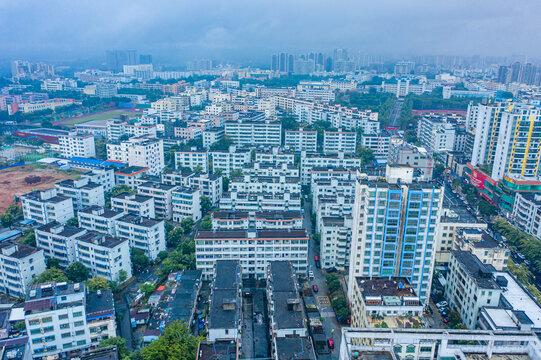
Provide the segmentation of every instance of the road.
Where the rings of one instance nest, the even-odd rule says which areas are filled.
[[[316,246],[315,242],[312,238],[311,203],[305,200],[304,211],[304,225],[310,235],[309,250],[309,267],[314,273],[314,280],[309,281],[310,285],[318,285],[319,292],[316,295],[321,316],[324,320],[323,325],[326,337],[334,339],[335,349],[328,355],[324,354],[318,355],[318,359],[338,359],[341,339],[341,327],[337,320],[333,310],[330,304],[330,300],[328,297],[328,291],[325,279],[325,274],[321,269],[317,269],[315,265],[314,255],[320,255],[316,253]]]
[[[399,126],[399,120],[402,108],[404,103],[404,99],[402,99],[398,98],[395,103],[390,115],[389,125],[387,126],[398,128]]]

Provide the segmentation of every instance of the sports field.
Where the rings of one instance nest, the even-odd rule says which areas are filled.
[[[86,122],[94,120],[106,120],[112,118],[116,118],[123,114],[133,114],[132,112],[125,110],[110,110],[106,111],[95,113],[67,119],[56,121],[52,124],[59,125],[67,127],[72,127],[77,124]]]

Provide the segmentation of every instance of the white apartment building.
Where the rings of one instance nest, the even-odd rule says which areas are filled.
[[[479,261],[477,257],[468,252],[457,250],[451,252],[451,257],[445,290],[445,297],[451,308],[456,310],[460,314],[463,324],[469,329],[475,329],[478,321],[479,312],[482,307],[498,306],[502,290],[493,276],[493,271]]]
[[[175,168],[177,169],[188,168],[193,171],[196,169],[200,169],[200,172],[207,173],[209,169],[208,162],[208,153],[205,151],[199,151],[194,150],[188,151],[175,152]]]
[[[376,159],[382,161],[386,161],[388,156],[391,140],[391,135],[387,132],[381,132],[374,134],[363,134],[361,137],[361,144],[363,147],[371,149]]]
[[[172,196],[173,191],[177,188],[173,185],[164,184],[156,182],[149,181],[141,184],[137,187],[138,194],[154,198],[155,217],[161,219],[171,219],[173,215]]]
[[[259,212],[237,211],[214,211],[211,217],[212,225],[212,229],[217,230],[244,230],[249,228],[275,230],[302,229],[304,217],[302,211],[267,211]]]
[[[156,139],[145,137],[134,137],[126,141],[124,141],[119,144],[107,143],[107,156],[109,160],[118,161],[126,163],[130,166],[138,166],[148,168],[148,175],[159,175],[165,166],[164,162],[163,141],[160,139]]]
[[[149,218],[156,218],[154,199],[153,197],[149,196],[128,193],[126,192],[111,198],[111,209],[114,211],[127,213],[142,217]]]
[[[410,79],[400,79],[395,83],[387,83],[383,82],[381,86],[381,92],[391,93],[395,94],[397,98],[400,97],[404,97],[411,93],[418,95],[420,95],[427,91],[426,83],[418,84],[410,84]]]
[[[434,152],[453,151],[455,144],[455,137],[456,133],[455,124],[448,122],[446,118],[427,116],[425,116],[420,118],[418,122],[417,137],[428,149]]]
[[[271,149],[256,151],[255,156],[255,162],[260,163],[273,164],[277,166],[281,166],[283,164],[294,165],[295,161],[295,157],[293,153],[282,152],[279,147],[272,147]]]
[[[123,212],[119,212],[101,207],[93,206],[78,212],[79,227],[90,231],[94,231],[115,236],[115,221],[125,215]]]
[[[250,193],[282,194],[285,193],[301,193],[301,187],[297,178],[283,176],[269,177],[262,177],[244,175],[241,177],[237,177],[231,178],[229,185],[229,192]]]
[[[256,193],[233,192],[224,193],[220,201],[220,209],[226,210],[245,211],[290,211],[301,210],[301,198],[300,193],[288,193],[278,194]]]
[[[213,172],[215,173],[219,170],[223,176],[230,177],[231,171],[243,168],[245,164],[251,162],[251,154],[250,150],[237,150],[236,146],[231,146],[229,150],[221,151],[212,151],[211,153]]]
[[[119,119],[110,119],[106,121],[107,137],[107,141],[118,141],[121,136],[125,135],[137,137],[145,136],[152,137],[156,137],[157,133],[157,125],[144,125],[138,122],[131,124],[125,120]]]
[[[277,164],[273,163],[269,163],[259,162],[256,161],[251,163],[247,164],[242,168],[242,172],[244,176],[256,177],[283,177],[296,178],[300,177],[300,172],[298,166],[292,164],[284,163]]]
[[[478,258],[480,262],[486,265],[491,265],[498,271],[503,271],[507,269],[510,253],[509,248],[505,245],[503,237],[497,233],[492,234],[487,231],[476,228],[467,228],[465,229],[458,229],[456,232],[456,238],[454,246],[454,250],[460,250],[469,252]]]
[[[281,123],[277,122],[270,122],[266,121],[260,122],[241,120],[234,122],[225,122],[225,135],[229,137],[235,144],[256,146],[261,145],[281,145]]]
[[[401,143],[391,143],[390,146],[388,156],[388,164],[393,165],[405,165],[414,168],[416,173],[415,177],[422,181],[432,181],[433,171],[435,164],[432,154],[433,153],[428,151],[423,147],[418,147],[408,143],[403,142]]]
[[[300,129],[298,130],[286,130],[285,133],[285,144],[284,144],[286,148],[294,151],[305,151],[311,153],[315,153],[317,150],[317,131],[311,131]]]
[[[163,184],[186,187],[200,190],[200,195],[208,197],[211,201],[212,205],[216,206],[221,198],[223,193],[223,179],[221,175],[203,173],[197,174],[192,172],[174,171],[166,174],[162,174],[161,180]]]
[[[512,215],[520,228],[530,234],[538,238],[541,238],[541,196],[535,194],[523,192],[516,192]]]
[[[76,256],[75,246],[76,238],[86,233],[87,230],[71,226],[63,225],[57,222],[51,222],[35,229],[36,243],[36,247],[43,249],[45,258],[56,258],[59,262],[60,266],[65,267],[76,261],[77,257]]]
[[[356,150],[356,146],[357,132],[348,132],[339,130],[337,131],[324,131],[323,153],[328,154],[336,154],[340,153],[349,154],[354,154]]]
[[[212,129],[204,130],[203,133],[203,147],[206,149],[210,149],[211,145],[215,143],[220,141],[224,136],[226,131],[222,128],[210,128]]]
[[[55,188],[41,191],[35,191],[21,196],[21,200],[24,218],[26,220],[33,220],[40,224],[46,224],[53,221],[56,221],[60,223],[65,223],[74,216],[73,202],[71,198],[60,195],[57,195],[57,190]]]
[[[25,322],[33,358],[39,358],[56,355],[68,358],[71,351],[84,349],[90,347],[90,333],[87,325],[86,314],[86,304],[85,283],[79,283],[69,284],[65,282],[61,283],[52,282],[40,284],[30,285],[24,308]]]
[[[115,171],[115,181],[116,185],[125,185],[132,189],[136,189],[142,178],[148,173],[149,169],[148,167],[132,166]]]
[[[95,147],[94,136],[90,135],[79,135],[75,132],[70,132],[69,134],[63,135],[58,135],[59,142],[59,146],[61,154],[64,158],[79,157],[95,157],[96,155]]]
[[[333,156],[307,156],[305,152],[301,156],[301,185],[310,185],[311,179],[311,171],[313,167],[332,167],[350,169],[360,169],[361,165],[361,160],[358,158],[354,158],[346,157],[342,154],[337,155]]]
[[[115,231],[116,237],[129,240],[130,247],[135,247],[144,251],[147,256],[152,260],[156,259],[159,252],[166,250],[165,231],[164,221],[159,221],[129,214],[128,214],[115,221]]]
[[[350,265],[351,282],[357,276],[369,277],[374,276],[396,276],[407,277],[424,304],[429,298],[435,259],[436,232],[441,214],[443,202],[443,190],[437,183],[390,184],[389,182],[357,180],[354,209]],[[348,288],[352,289],[354,285],[350,283]]]
[[[115,186],[115,175],[113,169],[94,169],[82,175],[81,178],[88,178],[89,183],[99,184],[103,186],[104,191],[111,191]]]
[[[201,197],[199,189],[180,187],[176,187],[172,192],[172,213],[173,221],[180,222],[184,219],[190,217],[195,221],[198,221],[202,216],[200,203],[201,201],[200,197]]]
[[[109,338],[117,337],[117,332],[116,325],[114,299],[113,294],[111,290],[101,290],[96,292],[90,292],[86,294],[86,312],[87,324],[90,335],[90,341],[92,346],[97,346],[100,342]]]
[[[46,270],[45,261],[43,250],[10,241],[5,241],[0,244],[0,292],[15,297],[22,297],[26,292],[34,277],[38,276]]]
[[[120,271],[125,271],[128,279],[132,277],[129,240],[116,238],[109,235],[93,232],[88,232],[76,238],[75,244],[77,260],[84,264],[90,271],[93,276],[101,276],[110,281],[118,281]]]
[[[334,217],[323,217],[321,223],[320,258],[321,264],[323,268],[328,269],[333,267],[339,270],[344,270],[349,264],[349,260],[351,240],[351,236],[352,218]]]
[[[368,116],[373,114],[367,114],[363,116],[353,115],[347,115],[341,111],[334,113],[328,113],[327,118],[331,123],[333,128],[341,128],[347,130],[352,131],[356,129],[361,129],[363,134],[369,135],[370,134],[375,134],[379,133],[380,129],[380,124],[377,120],[377,115],[375,120],[370,116]]]
[[[214,273],[214,265],[216,260],[239,260],[241,265],[243,276],[247,277],[251,275],[257,278],[267,278],[267,264],[278,259],[291,262],[297,274],[306,274],[307,270],[308,242],[308,235],[305,229],[297,229],[293,230],[212,230],[208,231],[200,230],[196,233],[195,239],[196,249],[196,268],[203,271],[203,277],[209,279]]]
[[[72,199],[74,208],[80,210],[89,206],[104,206],[105,202],[104,189],[103,185],[92,183],[89,177],[82,177],[78,179],[67,179],[54,184],[58,194]]]

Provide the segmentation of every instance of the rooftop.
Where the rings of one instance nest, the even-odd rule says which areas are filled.
[[[104,208],[94,205],[95,206],[91,206],[79,211],[79,213],[90,214],[98,216],[105,218],[113,218],[123,213],[116,211],[110,209]]]
[[[139,185],[139,188],[143,187],[146,188],[152,188],[161,190],[168,191],[175,188],[177,186],[173,185],[170,185],[157,182],[148,181]]]
[[[127,214],[122,217],[117,220],[117,221],[136,225],[146,227],[153,227],[163,221],[160,221],[142,217],[132,214]]]
[[[115,309],[113,297],[113,294],[111,290],[102,290],[99,292],[91,292],[87,294],[86,299],[86,315],[88,320],[94,317],[98,317],[107,314],[114,313]]]
[[[147,170],[149,169],[146,167],[135,166],[131,166],[126,168],[117,171],[116,170],[115,175],[134,176]]]
[[[71,226],[61,224],[56,221],[54,221],[47,224],[41,226],[36,229],[41,231],[55,234],[64,237],[70,237],[75,235],[86,231],[86,230],[79,228]]]
[[[463,268],[470,278],[472,278],[478,287],[485,289],[500,289],[500,288],[493,278],[494,269],[492,266],[488,266],[484,264],[474,255],[469,252],[457,250],[450,251],[454,258],[461,264]]]
[[[8,241],[0,243],[0,254],[14,258],[18,259],[22,259],[42,250],[16,242],[12,241]]]
[[[278,359],[288,359],[305,360],[309,360],[316,359],[312,343],[309,337],[297,337],[293,338],[288,337],[284,338],[275,338],[276,346],[276,352],[278,355]]]
[[[128,240],[124,239],[120,239],[107,235],[101,233],[93,232],[88,232],[82,235],[77,238],[77,240],[85,242],[91,244],[97,245],[108,248],[113,248]]]
[[[117,200],[126,200],[133,201],[139,203],[144,203],[150,201],[152,201],[153,197],[144,195],[134,194],[126,192],[117,195],[111,198],[112,201]]]
[[[248,231],[244,230],[198,230],[196,234],[195,240],[210,239],[308,239],[308,235],[306,229],[290,229],[288,230],[252,230]]]
[[[237,360],[237,344],[234,342],[220,342],[218,341],[213,343],[209,342],[200,342],[197,360]]]

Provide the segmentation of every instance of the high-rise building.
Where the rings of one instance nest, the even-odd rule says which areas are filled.
[[[136,50],[107,50],[106,53],[106,59],[107,65],[109,69],[115,72],[121,72],[123,69],[123,65],[137,65],[139,62],[139,58]]]
[[[436,182],[416,183],[397,183],[357,180],[356,185],[355,203],[353,211],[353,223],[350,265],[350,282],[358,276],[379,277],[399,276],[407,278],[423,302],[428,301],[430,290],[435,257],[436,234],[443,204],[443,190]],[[350,283],[349,289],[353,289],[353,284]]]
[[[279,56],[275,54],[274,53],[271,57],[271,67],[270,67],[272,71],[278,71],[279,69],[279,65],[278,67],[279,61]]]
[[[148,54],[142,54],[140,55],[139,56],[139,63],[142,64],[152,64],[152,55]]]

